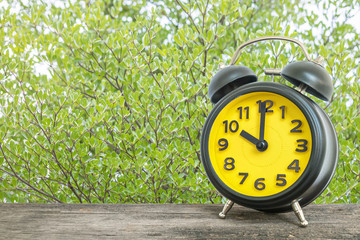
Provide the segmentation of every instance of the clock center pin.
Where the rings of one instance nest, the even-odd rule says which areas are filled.
[[[257,150],[261,152],[265,151],[266,149],[267,151],[268,145],[268,144],[266,140],[262,141],[259,141],[256,145]]]

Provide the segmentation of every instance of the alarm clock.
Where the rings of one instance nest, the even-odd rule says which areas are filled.
[[[286,37],[270,36],[255,39],[243,44],[237,49],[229,66],[223,68],[215,74],[210,83],[208,93],[211,101],[214,105],[204,124],[201,136],[201,158],[204,169],[210,181],[219,192],[228,200],[219,216],[223,219],[234,203],[261,211],[272,212],[281,212],[293,210],[298,217],[302,226],[307,226],[307,222],[302,211],[303,207],[315,200],[326,188],[330,182],[336,169],[338,158],[338,142],[335,129],[331,121],[323,109],[312,100],[304,95],[305,91],[321,100],[330,101],[333,91],[332,80],[327,72],[321,65],[320,60],[312,61],[303,44],[297,40]],[[283,40],[293,42],[300,46],[308,61],[303,61],[290,63],[281,70],[274,69],[266,70],[264,74],[279,75],[294,85],[294,89],[281,83],[260,81],[253,71],[249,67],[234,65],[242,48],[253,43],[267,40]]]

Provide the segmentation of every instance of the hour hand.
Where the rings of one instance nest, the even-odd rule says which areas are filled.
[[[247,140],[255,145],[257,145],[260,141],[258,139],[247,132],[243,130],[242,130],[240,134],[240,136],[244,137]]]

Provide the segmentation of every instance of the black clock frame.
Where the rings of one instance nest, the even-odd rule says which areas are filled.
[[[201,158],[206,173],[211,182],[219,192],[227,198],[236,203],[248,207],[263,211],[276,212],[288,211],[292,210],[291,204],[293,200],[297,200],[301,206],[305,206],[317,198],[327,187],[335,172],[338,159],[338,143],[335,129],[329,118],[326,114],[314,101],[288,86],[272,82],[256,82],[249,83],[234,90],[222,98],[214,107],[207,118],[204,125],[201,137]],[[228,187],[217,175],[212,166],[209,155],[208,144],[210,132],[213,124],[220,111],[229,103],[238,97],[253,92],[270,92],[284,96],[298,106],[305,116],[309,124],[312,137],[312,150],[308,164],[302,175],[292,186],[281,192],[270,196],[262,197],[254,197],[241,194]]]

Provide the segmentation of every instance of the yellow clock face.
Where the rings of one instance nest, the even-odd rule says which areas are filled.
[[[254,92],[237,97],[220,110],[211,127],[208,142],[208,149],[210,161],[215,172],[222,182],[234,191],[250,197],[267,197],[281,192],[292,186],[303,174],[308,164],[312,150],[312,136],[309,124],[305,116],[299,107],[284,96],[270,92]]]

